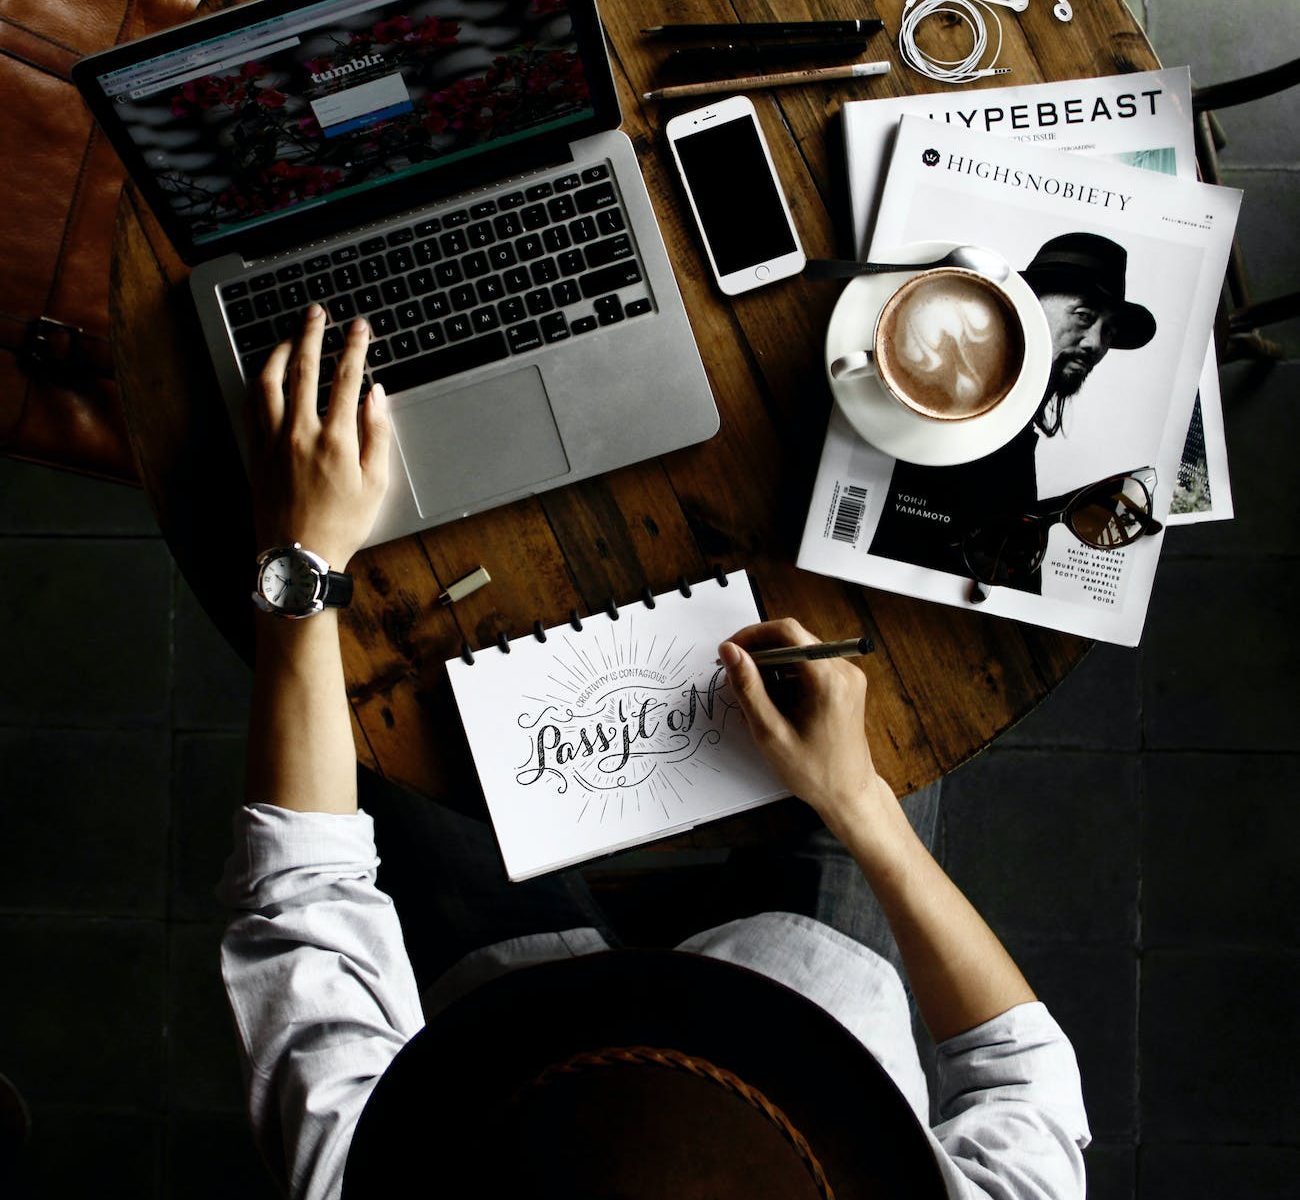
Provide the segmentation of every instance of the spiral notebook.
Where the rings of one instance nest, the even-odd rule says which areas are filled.
[[[789,795],[754,747],[723,668],[716,663],[718,643],[761,617],[747,574],[740,571],[617,608],[527,635],[447,663],[450,679],[509,878],[518,881],[656,839]]]

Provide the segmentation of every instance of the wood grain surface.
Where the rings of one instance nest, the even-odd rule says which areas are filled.
[[[976,753],[1042,700],[1087,651],[1088,641],[1000,619],[842,583],[798,570],[794,563],[831,402],[819,359],[823,336],[839,287],[796,279],[728,300],[712,285],[671,168],[662,126],[693,102],[645,103],[640,94],[663,82],[658,69],[668,49],[638,35],[641,27],[671,21],[743,21],[861,17],[870,13],[844,0],[608,0],[602,7],[626,130],[636,147],[719,409],[722,429],[710,442],[365,551],[353,561],[357,595],[340,626],[358,755],[391,780],[466,808],[480,803],[443,664],[467,641],[475,649],[566,619],[572,608],[583,614],[722,569],[749,568],[770,616],[794,614],[826,640],[871,633],[879,650],[860,662],[871,684],[867,729],[881,771],[900,793],[924,785]],[[118,209],[111,306],[119,378],[142,478],[173,556],[211,618],[246,659],[251,653],[252,520],[246,478],[184,284],[186,270],[137,196],[128,188]],[[844,101],[943,89],[903,67],[894,41],[903,0],[882,0],[877,9],[889,32],[875,36],[867,56],[892,61],[889,76],[752,94],[809,257],[849,252],[845,194],[834,118]],[[1076,2],[1073,23],[1059,23],[1048,0],[1032,0],[1025,14],[1003,13],[1002,63],[1014,72],[982,86],[1112,74],[1160,65],[1122,0]],[[969,34],[955,21],[938,15],[923,26],[921,44],[955,59],[969,50]],[[446,584],[480,564],[489,568],[493,583],[449,609],[434,601]]]

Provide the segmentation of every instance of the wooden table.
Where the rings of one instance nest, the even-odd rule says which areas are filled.
[[[681,574],[694,581],[720,567],[750,569],[770,615],[794,614],[827,640],[870,631],[879,649],[862,663],[871,687],[867,729],[880,770],[900,792],[927,783],[969,758],[1040,702],[1089,649],[1087,640],[799,572],[794,562],[831,402],[820,361],[823,334],[839,288],[795,279],[728,301],[713,287],[673,176],[661,129],[671,115],[694,105],[643,103],[665,49],[639,37],[639,27],[668,21],[730,21],[868,16],[847,0],[607,0],[602,5],[627,133],[635,143],[720,411],[721,431],[710,442],[363,552],[353,563],[358,592],[340,627],[358,756],[375,770],[423,793],[455,799],[470,777],[444,665],[466,639],[475,648],[564,619],[573,607],[584,613],[673,586]],[[128,189],[119,208],[112,283],[113,332],[122,394],[142,478],[170,550],[212,620],[245,657],[251,656],[251,570],[255,550],[246,480],[183,283],[186,271],[138,198]],[[903,0],[881,0],[877,9],[890,32],[874,38],[871,57],[890,58],[894,71],[884,78],[752,94],[809,257],[849,253],[843,181],[827,125],[845,100],[941,89],[901,65],[894,42]],[[1067,26],[1053,16],[1050,0],[1033,0],[1025,14],[1002,13],[1002,62],[1014,73],[985,85],[1113,74],[1160,65],[1122,0],[1085,0]],[[433,603],[443,586],[482,562],[494,582],[449,610]],[[938,16],[927,22],[922,43],[953,58],[967,53],[969,34]]]

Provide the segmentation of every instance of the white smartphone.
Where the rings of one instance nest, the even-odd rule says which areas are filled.
[[[669,144],[717,283],[723,292],[730,296],[803,271],[806,259],[751,100],[741,95],[672,118],[665,127]]]

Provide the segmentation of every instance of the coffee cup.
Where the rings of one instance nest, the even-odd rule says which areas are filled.
[[[956,267],[942,267],[921,272],[904,282],[885,302],[876,321],[870,348],[850,351],[831,362],[831,377],[839,381],[874,374],[884,391],[907,410],[929,421],[944,422],[968,420],[991,411],[1011,393],[1025,365],[1024,329],[1014,303],[1002,287],[976,272]]]

